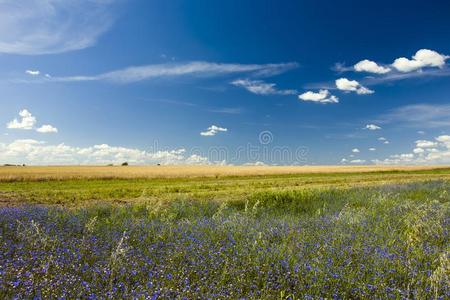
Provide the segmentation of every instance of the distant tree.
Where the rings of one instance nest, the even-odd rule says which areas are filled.
[[[128,166],[129,165],[128,162],[125,162],[120,165],[124,166]]]

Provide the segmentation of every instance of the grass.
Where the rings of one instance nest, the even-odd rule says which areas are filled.
[[[450,169],[446,168],[432,169],[418,169],[404,171],[392,170],[357,172],[342,172],[310,173],[234,176],[208,176],[200,177],[196,176],[153,178],[126,178],[127,166],[123,177],[119,172],[114,178],[92,177],[83,176],[75,179],[72,175],[79,172],[70,173],[60,178],[57,171],[29,179],[24,179],[29,175],[17,176],[13,181],[12,178],[0,180],[0,204],[7,205],[18,205],[23,203],[46,204],[56,204],[68,206],[77,206],[86,204],[96,201],[110,201],[119,203],[139,201],[140,199],[155,198],[166,200],[183,197],[205,200],[237,200],[245,198],[256,192],[277,191],[291,190],[292,191],[315,187],[350,187],[364,185],[376,185],[390,183],[397,183],[426,180],[450,178]],[[28,167],[21,169],[26,172]],[[70,170],[70,168],[63,168],[63,170]]]
[[[0,183],[0,198],[8,199],[0,210],[0,298],[81,298],[192,299],[203,298],[294,299],[338,298],[444,299],[450,297],[450,185],[448,169],[418,170],[292,174],[166,178],[84,178],[75,179],[71,176],[51,180],[47,177],[29,180],[18,178]]]

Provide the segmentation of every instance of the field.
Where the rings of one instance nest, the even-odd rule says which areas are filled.
[[[444,299],[450,297],[450,168],[427,167],[173,167],[169,166],[137,167],[0,167],[0,299],[23,298],[206,299],[300,299],[337,298]]]

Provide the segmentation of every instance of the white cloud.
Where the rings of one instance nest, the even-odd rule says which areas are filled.
[[[29,75],[36,76],[37,76],[41,73],[40,72],[39,70],[26,70],[25,73]]]
[[[432,148],[437,146],[437,142],[430,141],[426,140],[418,140],[414,143],[416,143],[416,147],[421,148]]]
[[[58,53],[86,48],[94,45],[99,37],[110,28],[113,23],[112,7],[116,0],[48,0],[44,1],[38,0],[21,1],[11,0],[2,0],[0,4],[0,53],[23,54],[28,55]]]
[[[228,130],[227,128],[223,128],[215,125],[210,125],[212,126],[208,127],[207,131],[201,132],[200,131],[200,135],[205,136],[214,136],[219,132],[227,132]]]
[[[420,148],[415,148],[414,150],[413,148],[413,153],[418,154],[423,153],[426,151],[424,149]]]
[[[11,122],[7,123],[7,128],[10,129],[18,129],[29,130],[33,129],[33,128],[36,123],[36,119],[28,110],[24,109],[19,112],[19,116],[22,118],[19,120],[16,118],[11,121]]]
[[[36,124],[37,122],[36,117],[35,117],[26,109],[24,109],[19,112],[20,119],[15,118],[11,121],[7,123],[7,128],[9,129],[13,129],[32,130]],[[35,129],[37,130],[35,131],[42,133],[54,133],[58,132],[58,129],[51,125],[47,124]]]
[[[355,148],[351,150],[353,151],[351,152],[355,153],[359,153],[361,151],[357,148]]]
[[[266,163],[259,161],[255,161],[257,162],[249,163],[244,163],[244,166],[267,166],[267,164],[264,164]]]
[[[376,151],[376,148],[369,148],[369,151]]]
[[[380,74],[384,74],[390,72],[391,70],[390,68],[381,66],[374,62],[366,59],[361,61],[354,65],[354,70],[358,72],[366,72]]]
[[[361,85],[358,81],[354,80],[349,80],[346,78],[340,78],[335,81],[336,87],[340,90],[348,92],[352,91],[362,95],[363,94],[371,94],[375,92]]]
[[[58,131],[59,130],[51,125],[43,125],[35,130],[38,132],[43,133],[57,133]]]
[[[242,79],[238,79],[230,83],[233,85],[245,88],[247,90],[252,93],[260,95],[292,95],[297,93],[297,91],[295,90],[279,90],[276,88],[276,84],[272,83],[267,83],[263,81],[259,80]]]
[[[450,136],[448,135],[442,135],[440,136],[439,136],[435,139],[439,142],[444,143],[448,144],[446,143],[450,143]]]
[[[329,91],[324,89],[323,89],[318,92],[316,92],[308,91],[298,96],[301,100],[305,101],[309,101],[323,103],[338,103],[339,101],[338,97],[331,95]]]
[[[420,130],[416,132],[419,134],[422,135],[426,134],[425,133],[425,131],[422,131]]]
[[[445,60],[449,58],[449,57],[432,50],[426,49],[422,49],[417,51],[415,55],[410,59],[403,57],[398,58],[393,62],[392,66],[399,71],[405,73],[415,71],[422,68],[427,67],[435,67],[442,68],[445,64]]]
[[[441,135],[436,137],[433,141],[422,140],[416,141],[416,146],[412,149],[411,153],[396,154],[392,155],[387,158],[383,160],[374,160],[373,163],[384,164],[450,164],[450,135]]]
[[[75,82],[84,81],[109,81],[119,83],[132,83],[154,78],[171,78],[181,76],[194,76],[211,77],[229,74],[250,73],[254,76],[271,76],[286,72],[299,66],[296,62],[273,64],[233,64],[193,61],[194,62],[158,64],[137,66],[130,67],[101,74],[90,76],[83,75],[64,77],[51,77],[51,81]]]
[[[54,145],[50,145],[44,142],[30,139],[12,141],[10,144],[0,144],[0,162],[3,163],[48,165],[46,164],[108,164],[110,163],[119,164],[126,161],[132,164],[211,164],[207,158],[197,154],[187,154],[185,149],[168,150],[151,152],[138,149],[122,147],[116,147],[105,144],[96,145],[88,147],[74,147],[63,144]]]
[[[365,126],[365,129],[372,130],[372,131],[377,130],[381,130],[381,127],[374,124],[369,124]]]
[[[361,159],[357,159],[349,160],[345,158],[344,158],[339,161],[343,164],[349,164],[347,163],[354,164],[361,164],[366,162],[366,160]]]
[[[356,160],[351,160],[350,163],[355,164],[361,164],[366,162],[366,160],[358,159],[354,159]]]
[[[384,143],[382,144],[390,144],[390,142],[384,137],[379,137],[378,140],[382,142]]]

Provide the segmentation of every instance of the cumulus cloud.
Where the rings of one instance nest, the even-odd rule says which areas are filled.
[[[236,86],[245,88],[247,90],[252,93],[260,95],[292,95],[298,92],[295,90],[280,90],[276,88],[276,84],[272,83],[267,83],[263,81],[259,80],[241,79],[237,79],[239,80],[232,81],[231,84]]]
[[[369,151],[376,151],[376,148],[369,148]]]
[[[435,139],[439,142],[447,144],[450,143],[450,136],[448,135],[443,135],[439,136]]]
[[[414,150],[413,148],[413,153],[418,154],[423,153],[426,151],[424,149],[420,148],[415,148]]]
[[[436,137],[432,141],[426,140],[419,140],[415,142],[415,146],[410,153],[394,154],[385,159],[381,160],[374,160],[373,163],[384,164],[450,164],[450,135],[441,135]]]
[[[11,121],[7,123],[7,128],[10,129],[15,129],[30,130],[34,129],[37,122],[36,117],[31,114],[27,109],[24,109],[19,112],[20,119],[15,118]],[[36,131],[42,133],[55,133],[59,130],[51,125],[47,124],[35,129]]]
[[[227,132],[228,130],[227,128],[223,128],[215,125],[211,125],[206,131],[202,132],[200,132],[200,135],[205,136],[214,136],[219,132]]]
[[[317,92],[308,91],[298,96],[300,100],[306,101],[310,101],[315,102],[327,104],[328,103],[338,103],[339,101],[338,97],[331,95],[329,91],[325,89],[322,89]]]
[[[48,125],[43,125],[35,130],[38,132],[41,133],[57,133],[58,131],[58,129],[52,126],[47,124]]]
[[[380,130],[382,129],[381,127],[374,124],[369,124],[365,126],[365,129],[372,130],[372,131],[376,130]]]
[[[113,71],[91,76],[89,75],[81,75],[65,77],[58,77],[54,76],[48,79],[51,81],[73,82],[88,81],[108,81],[118,83],[129,83],[158,78],[170,78],[182,76],[192,76],[211,77],[232,74],[236,74],[249,73],[253,76],[271,76],[283,73],[298,67],[296,62],[273,64],[232,64],[197,61],[192,62],[159,64],[135,66]]]
[[[357,148],[355,148],[351,150],[353,151],[351,152],[355,153],[359,153],[361,151]]]
[[[349,80],[346,78],[340,78],[335,81],[336,87],[340,90],[348,92],[356,92],[356,93],[361,95],[366,94],[371,94],[375,92],[361,85],[358,81],[354,80]]]
[[[40,75],[40,71],[38,70],[26,70],[25,73],[29,75],[36,76]]]
[[[374,62],[366,59],[361,61],[354,65],[354,70],[358,72],[366,72],[378,74],[384,74],[390,72],[391,70],[390,68],[381,66]]]
[[[38,0],[21,1],[11,0],[2,0],[0,4],[0,53],[22,54],[27,55],[59,53],[87,48],[95,44],[99,37],[110,28],[114,20],[112,9],[116,1],[112,0],[93,1],[89,0],[48,0],[44,1]]]
[[[20,119],[14,118],[11,122],[7,123],[7,128],[10,129],[18,129],[29,130],[33,129],[33,128],[36,123],[36,118],[26,109],[24,109],[19,112]]]
[[[207,158],[197,154],[187,154],[185,149],[166,150],[154,152],[131,148],[110,146],[106,144],[101,144],[88,147],[74,147],[63,144],[51,145],[44,142],[31,139],[14,140],[9,144],[0,144],[0,162],[3,163],[48,165],[55,164],[118,164],[126,161],[133,164],[211,164]]]
[[[441,68],[445,65],[445,61],[450,57],[439,53],[433,50],[426,49],[422,49],[417,51],[415,55],[410,59],[404,57],[396,58],[392,65],[397,71],[405,73],[415,71],[425,67],[436,67]]]

